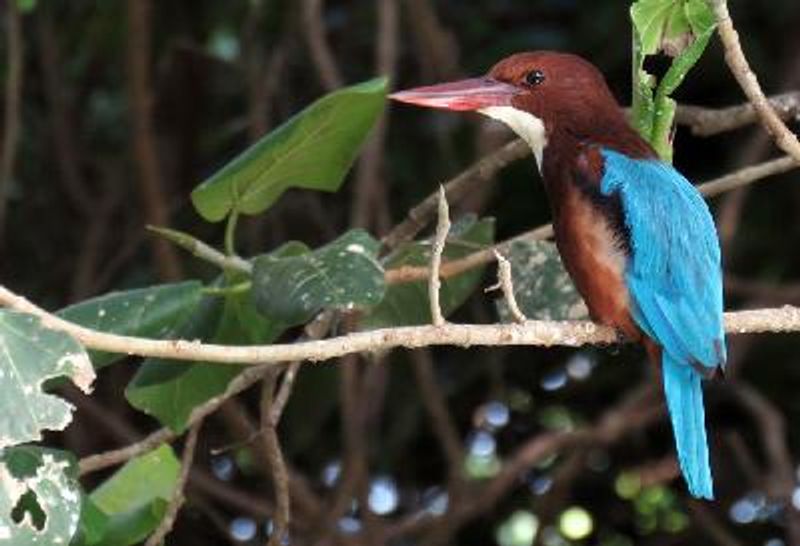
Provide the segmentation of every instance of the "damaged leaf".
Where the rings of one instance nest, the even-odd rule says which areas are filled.
[[[68,334],[43,327],[37,317],[9,310],[0,310],[0,449],[17,444],[40,440],[42,430],[63,430],[71,422],[73,406],[60,398],[44,392],[42,386],[47,380],[67,376],[84,392],[90,392],[95,374],[85,349]]]
[[[81,511],[81,497],[77,476],[77,468],[73,459],[65,453],[60,451],[29,446],[0,449],[0,545],[15,546],[69,544],[77,530]]]
[[[264,316],[289,325],[301,324],[308,321],[320,310],[330,308],[364,308],[376,305],[382,300],[386,289],[383,268],[377,259],[379,243],[365,231],[358,229],[348,232],[329,244],[313,251],[308,251],[286,257],[262,256],[255,260],[253,275],[253,294],[256,307]]]

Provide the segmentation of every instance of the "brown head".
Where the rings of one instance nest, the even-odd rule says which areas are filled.
[[[547,51],[538,51],[514,54],[497,63],[485,76],[402,91],[390,95],[391,99],[423,106],[461,111],[476,111],[504,122],[530,144],[541,166],[543,152],[549,141],[564,135],[567,141],[587,141],[615,147],[615,139],[622,139],[621,147],[629,149],[632,139],[642,143],[642,155],[648,155],[649,148],[634,134],[599,70],[583,58],[571,54]]]

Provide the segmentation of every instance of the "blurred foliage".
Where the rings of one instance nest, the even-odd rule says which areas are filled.
[[[78,303],[62,313],[122,333],[181,336],[225,343],[259,343],[294,340],[298,331],[254,304],[248,278],[183,255],[184,276],[223,290],[203,295],[197,281],[154,288],[160,282],[150,253],[132,133],[126,8],[123,2],[17,0],[24,12],[25,74],[21,140],[3,249],[3,282],[50,309]],[[223,248],[224,230],[198,218],[189,196],[203,180],[216,180],[242,151],[326,94],[309,52],[300,1],[260,0],[225,2],[179,0],[153,3],[151,67],[156,150],[172,226]],[[602,68],[620,101],[671,108],[671,100],[716,106],[742,101],[713,40],[699,61],[708,28],[689,0],[644,38],[647,58],[631,58],[630,2],[580,2],[573,0],[399,2],[398,66],[389,87],[397,88],[482,72],[503,56],[522,49],[565,49],[585,55]],[[678,480],[646,486],[630,472],[672,452],[669,428],[662,423],[571,459],[570,454],[550,458],[529,471],[499,503],[460,529],[454,543],[638,545],[707,541]],[[465,451],[464,475],[478,484],[502,471],[508,457],[532,436],[592,424],[611,404],[619,402],[644,373],[642,352],[627,346],[618,351],[552,349],[434,350],[434,373]],[[438,517],[447,512],[447,461],[433,432],[407,353],[397,352],[362,367],[364,387],[355,394],[364,426],[372,485],[366,497],[381,504],[353,505],[338,523],[341,532],[360,527],[370,506],[383,506],[382,518],[399,518],[423,511]],[[138,369],[127,359],[102,371],[100,387],[89,403],[101,411],[82,413],[66,434],[48,436],[48,441],[82,455],[116,447],[122,434],[106,412],[139,433],[153,428],[153,421],[132,411],[125,400],[179,431],[193,407],[222,391],[239,368],[146,360]],[[800,204],[800,189],[791,173],[750,191],[738,206],[724,197],[712,203],[733,233],[725,244],[726,272],[763,289],[728,291],[728,307],[797,303],[797,292],[782,288],[800,279],[800,224],[775,220],[796,218]],[[388,110],[384,163],[373,183],[386,191],[373,208],[386,207],[390,221],[399,221],[414,204],[506,136],[505,131],[477,123],[473,117],[394,107]],[[237,251],[247,257],[279,255],[286,241],[302,241],[304,253],[317,256],[351,226],[356,177],[342,177],[383,102],[383,84],[376,80],[366,115],[335,162],[330,195],[297,190],[297,179],[281,178],[251,212],[267,212],[232,223]],[[706,508],[716,522],[751,544],[784,536],[788,504],[767,498],[761,482],[742,471],[764,464],[763,428],[719,387],[710,385],[708,398],[713,460],[720,501]],[[334,495],[343,462],[342,437],[348,424],[340,408],[344,390],[339,366],[304,366],[281,424],[280,437],[293,468],[318,495]],[[453,207],[457,222],[447,255],[455,258],[549,221],[549,210],[531,160],[513,166]],[[113,527],[129,538],[147,535],[163,511],[177,463],[170,449],[131,461],[99,487],[133,499],[128,506],[110,506],[88,478],[81,525],[83,544],[100,544]],[[795,0],[731,5],[746,50],[766,90],[797,89],[800,10]],[[800,420],[795,386],[800,378],[797,338],[767,336],[731,339],[732,375],[750,381],[773,403],[788,424]],[[349,84],[382,76],[373,67],[378,36],[376,2],[326,2],[322,22],[343,80]],[[704,180],[763,157],[769,148],[750,129],[703,141],[678,128],[674,143],[674,163],[693,180]],[[207,443],[198,449],[198,467],[207,468],[221,484],[262,498],[270,490],[249,448],[211,456],[211,449],[237,442],[228,416],[207,425]],[[181,517],[171,542],[216,545],[243,520],[253,523],[252,544],[263,538],[267,521],[253,508],[203,496],[198,508]],[[493,267],[445,282],[452,321],[485,322],[498,320],[493,300],[478,288],[492,283]],[[428,313],[423,284],[388,287],[385,297],[362,326],[422,322]],[[426,263],[428,232],[391,254],[377,257],[382,268]],[[631,93],[631,62],[661,83],[647,88],[645,100]],[[691,31],[693,40],[676,58],[664,58],[658,44]],[[237,197],[233,182],[208,182],[220,191],[224,217]],[[800,460],[797,427],[786,427],[793,466]],[[252,393],[242,397],[243,408],[256,415],[258,404]],[[511,253],[512,265],[532,258],[527,248]],[[133,288],[138,290],[87,302],[86,297]],[[159,490],[133,490],[159,475]],[[387,229],[377,222],[368,229],[375,242]],[[659,118],[661,136],[671,131],[670,116]],[[639,1],[640,8],[664,6],[665,0]],[[425,14],[433,12],[442,34],[436,34]],[[110,364],[109,358],[93,355],[95,366]],[[301,159],[310,160],[315,150],[302,150]],[[5,81],[7,65],[0,61],[0,77]],[[554,264],[552,285],[561,286]]]

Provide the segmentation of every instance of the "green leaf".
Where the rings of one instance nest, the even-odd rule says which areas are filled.
[[[641,135],[648,140],[663,160],[671,162],[672,156],[671,136],[676,104],[670,97],[702,54],[715,28],[715,19],[712,11],[706,0],[638,0],[631,6],[631,17],[634,29],[633,104],[632,122]],[[670,68],[659,83],[643,68],[645,56],[662,52],[674,58]]]
[[[176,484],[180,468],[180,463],[168,445],[163,446],[146,454],[131,460],[90,494],[90,499],[100,511],[108,517],[102,538],[95,542],[86,542],[87,545],[101,544],[105,546],[126,546],[140,542],[155,529],[163,516]]]
[[[185,430],[190,413],[195,407],[224,392],[231,380],[242,371],[243,366],[206,363],[187,364],[153,358],[145,361],[127,387],[125,393],[127,399],[134,407],[156,418],[163,424],[178,432]],[[273,342],[287,327],[282,323],[262,317],[254,308],[251,291],[233,294],[223,299],[210,296],[204,298],[183,323],[176,327],[172,337],[201,340],[224,344],[256,344]],[[240,279],[239,275],[233,275],[229,281],[235,285]],[[289,252],[294,248],[285,245],[279,252]]]
[[[239,373],[240,367],[202,363],[187,364],[158,358],[150,358],[144,361],[126,389],[125,396],[134,407],[157,418],[160,422],[178,432],[182,432],[185,428],[189,414],[194,407],[223,390],[232,378]],[[209,296],[204,298],[183,323],[177,326],[169,337],[187,339],[210,340],[219,327],[224,304],[224,299]]]
[[[196,188],[190,196],[196,209],[207,221],[220,221],[232,211],[251,215],[261,213],[273,204],[285,190],[294,187],[332,192],[338,190],[358,151],[382,110],[385,100],[387,78],[377,78],[366,82],[339,90],[320,99],[257,142]]]
[[[557,250],[553,243],[545,241],[518,241],[513,243],[507,257],[511,263],[514,294],[521,311],[530,319],[555,320],[582,319],[588,316],[586,307],[563,266]],[[497,303],[498,313],[503,321],[510,322],[512,319],[504,298],[498,298]]]
[[[638,0],[631,6],[631,16],[634,26],[634,30],[640,42],[643,55],[652,55],[668,46],[670,40],[675,40],[679,38],[690,30],[690,26],[685,14],[683,7],[685,0]]]
[[[81,508],[81,496],[77,476],[77,467],[73,458],[65,452],[31,446],[0,449],[0,545],[19,546],[54,544],[68,544],[77,531]]]
[[[93,546],[101,543],[103,538],[109,530],[110,517],[103,512],[88,495],[84,494],[82,500],[81,518],[78,533],[70,546]]]
[[[427,281],[410,282],[390,285],[381,303],[361,320],[360,328],[367,329],[407,325],[428,324],[431,320]],[[444,261],[460,258],[486,247],[494,241],[494,220],[489,218],[478,220],[473,216],[467,216],[455,223],[452,228],[443,253]],[[440,294],[440,302],[443,313],[447,316],[455,311],[469,296],[476,288],[483,274],[484,267],[479,267],[447,279],[442,282]],[[423,241],[406,244],[386,260],[385,269],[391,269],[403,266],[429,266],[431,250],[431,241]]]
[[[63,430],[71,420],[72,406],[60,398],[42,392],[42,385],[47,380],[60,377],[68,377],[85,392],[90,392],[95,375],[88,357],[83,347],[68,334],[43,327],[38,318],[9,310],[0,310],[0,448],[41,439],[41,430]]]
[[[262,314],[290,325],[301,324],[309,320],[322,309],[339,308],[370,307],[379,304],[385,292],[384,270],[376,258],[380,243],[364,231],[359,229],[349,231],[331,243],[312,252],[307,252],[288,257],[261,256],[255,260],[253,274],[253,291],[256,307]]]
[[[17,7],[21,12],[26,14],[31,12],[35,9],[37,4],[37,0],[16,0]]]
[[[120,292],[115,292],[81,302],[63,309],[57,313],[62,318],[89,328],[110,333],[152,338],[163,338],[196,307],[202,293],[202,284],[196,281],[189,281],[179,283],[159,285]],[[96,370],[127,356],[90,350],[89,354]]]

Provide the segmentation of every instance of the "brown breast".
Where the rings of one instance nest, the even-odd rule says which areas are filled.
[[[559,210],[554,222],[556,241],[565,266],[586,303],[593,321],[618,328],[629,338],[637,341],[641,336],[641,332],[632,319],[629,309],[629,293],[623,277],[627,259],[621,242],[610,226],[608,220],[599,209],[593,207],[588,197],[573,185],[567,185],[562,188]]]

